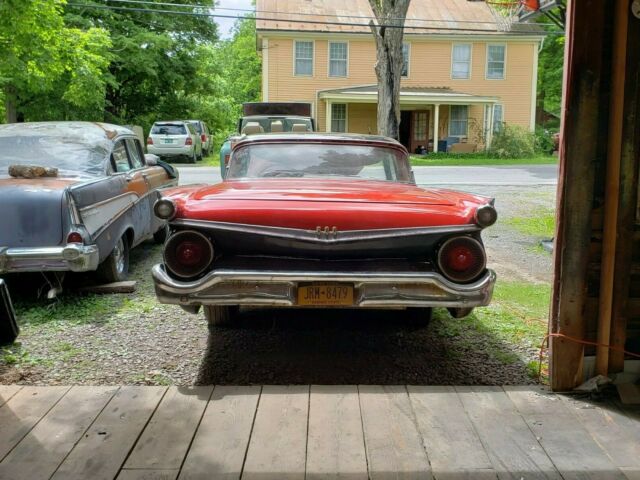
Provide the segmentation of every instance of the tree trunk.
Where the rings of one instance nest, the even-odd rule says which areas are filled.
[[[4,87],[5,113],[5,119],[7,123],[17,123],[17,93],[15,88],[11,85],[7,85]]]
[[[378,83],[378,96],[377,117],[378,133],[395,139],[399,138],[400,110],[400,87],[403,63],[402,46],[404,23],[410,0],[368,0],[376,18],[377,24],[372,20],[370,26],[375,39],[377,55],[375,67]]]

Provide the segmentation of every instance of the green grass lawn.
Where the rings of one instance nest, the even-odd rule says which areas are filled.
[[[217,167],[219,167],[220,163],[219,159],[219,155],[218,151],[215,151],[201,161],[197,162],[196,166]]]
[[[519,217],[515,217],[504,219],[503,223],[511,226],[523,234],[540,238],[552,238],[555,233],[555,217],[556,213],[553,209],[545,208],[538,208],[531,211],[527,216]]]
[[[411,164],[414,166],[468,166],[521,165],[544,164],[557,164],[558,160],[557,156],[547,155],[541,155],[530,158],[514,159],[507,159],[490,157],[484,154],[450,155],[436,154],[438,155],[428,155],[424,157],[411,155]]]

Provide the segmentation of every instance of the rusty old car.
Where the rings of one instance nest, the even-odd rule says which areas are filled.
[[[474,307],[489,304],[497,275],[487,267],[481,232],[498,218],[491,198],[453,191],[421,188],[415,184],[407,150],[397,141],[378,136],[343,134],[259,134],[242,139],[233,149],[226,179],[217,185],[172,188],[154,206],[155,214],[169,222],[170,235],[164,246],[164,263],[154,266],[152,273],[159,302],[177,304],[195,314],[202,307],[211,326],[232,323],[239,306],[374,308],[407,309],[406,316],[420,322],[428,322],[432,307],[446,307],[455,318],[468,315]]]
[[[114,282],[124,279],[128,274],[129,250],[151,236],[163,241],[167,223],[153,215],[153,205],[159,196],[159,188],[177,186],[177,172],[151,155],[145,156],[139,139],[131,130],[111,124],[83,122],[41,122],[0,125],[0,203],[3,207],[3,226],[0,230],[0,276],[25,272],[43,272],[50,285],[49,296],[55,296],[61,289],[64,272],[96,271],[104,282]]]

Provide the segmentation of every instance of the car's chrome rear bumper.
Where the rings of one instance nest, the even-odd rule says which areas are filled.
[[[15,248],[0,247],[0,273],[38,272],[45,271],[70,271],[79,272],[96,270],[99,263],[99,251],[96,245],[69,244],[63,247],[49,247]]]
[[[161,303],[177,304],[185,306],[216,305],[293,306],[297,306],[297,288],[300,283],[318,282],[323,283],[348,283],[354,286],[354,307],[433,307],[466,308],[488,305],[491,299],[496,278],[495,273],[489,269],[482,278],[473,283],[463,285],[452,283],[435,271],[427,272],[398,271],[394,272],[359,271],[354,273],[341,271],[243,270],[218,269],[195,281],[177,281],[168,275],[163,265],[159,264],[153,267],[152,272],[157,297]]]

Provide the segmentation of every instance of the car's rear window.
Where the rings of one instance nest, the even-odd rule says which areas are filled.
[[[202,124],[199,122],[189,122],[195,129],[199,134],[201,134],[203,133],[202,128]]]
[[[187,132],[184,124],[156,124],[152,127],[151,134],[172,135],[186,135]]]

